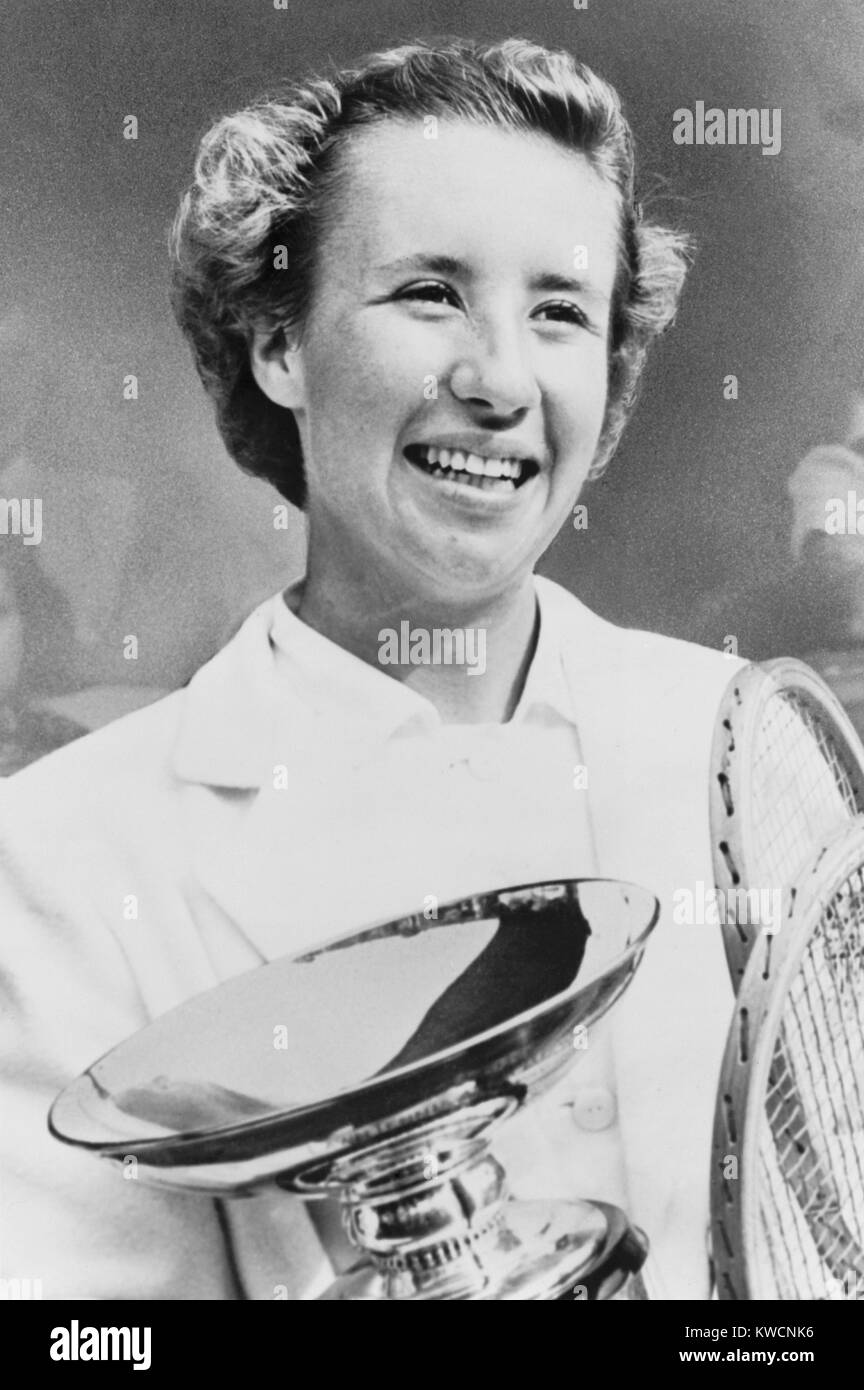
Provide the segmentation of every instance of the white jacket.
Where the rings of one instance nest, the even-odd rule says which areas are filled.
[[[227,977],[279,956],[285,891],[276,862],[271,877],[244,848],[257,791],[271,777],[277,693],[264,604],[260,605],[228,645],[181,690],[53,754],[0,786],[0,1278],[41,1279],[44,1298],[142,1299],[315,1298],[333,1275],[301,1203],[282,1194],[216,1204],[211,1199],[169,1194],[123,1178],[122,1169],[50,1138],[46,1112],[59,1090],[109,1048],[159,1014]],[[579,700],[579,737],[590,776],[589,802],[601,875],[643,883],[660,897],[663,911],[637,978],[610,1018],[607,1046],[589,1049],[574,1068],[576,1095],[615,1094],[616,1123],[580,1134],[571,1194],[619,1199],[652,1240],[649,1293],[662,1298],[708,1297],[707,1229],[711,1127],[718,1071],[733,1003],[718,927],[673,925],[673,891],[712,882],[708,819],[709,755],[718,703],[740,661],[670,638],[618,628],[597,617],[563,590],[543,580],[546,601],[562,605],[571,639],[564,656]],[[131,894],[137,901],[137,919],[123,917]]]

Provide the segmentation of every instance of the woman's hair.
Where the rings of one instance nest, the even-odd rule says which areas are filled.
[[[618,191],[620,207],[619,260],[611,313],[606,416],[590,476],[599,476],[615,449],[633,405],[648,346],[673,320],[686,271],[689,244],[685,235],[644,220],[634,194],[633,138],[615,90],[572,56],[515,38],[489,45],[463,40],[411,44],[375,54],[355,68],[293,87],[279,99],[265,99],[217,122],[201,141],[191,187],[183,197],[172,231],[174,313],[192,348],[198,372],[215,405],[218,426],[229,453],[245,471],[269,480],[287,500],[302,508],[306,496],[300,438],[292,412],[271,402],[255,383],[248,355],[254,331],[279,335],[286,326],[302,328],[312,297],[316,251],[339,187],[340,157],[353,132],[388,119],[454,119],[547,135],[566,148],[583,153],[595,171]]]

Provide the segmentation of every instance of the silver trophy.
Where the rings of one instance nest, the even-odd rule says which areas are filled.
[[[595,1201],[520,1201],[508,1195],[505,1172],[489,1146],[496,1127],[551,1086],[575,1060],[574,1031],[596,1022],[627,988],[659,914],[657,900],[641,887],[612,880],[583,879],[538,883],[484,893],[331,940],[319,948],[254,969],[189,1000],[114,1048],[58,1096],[48,1120],[55,1136],[117,1163],[135,1157],[141,1179],[170,1189],[243,1197],[274,1186],[312,1201],[337,1200],[358,1260],[322,1297],[348,1300],[611,1298],[643,1263],[648,1243],[617,1208]]]

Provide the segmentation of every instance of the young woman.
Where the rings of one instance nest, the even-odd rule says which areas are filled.
[[[174,229],[175,307],[232,456],[306,513],[309,558],[305,576],[256,610],[226,648],[181,691],[53,756],[7,783],[0,796],[0,894],[7,978],[4,1208],[6,1274],[41,1274],[45,1297],[314,1298],[332,1277],[318,1234],[297,1202],[281,1196],[224,1205],[151,1191],[45,1135],[45,1114],[57,1090],[102,1052],[165,1009],[235,973],[362,925],[485,888],[590,873],[641,881],[661,898],[710,878],[706,777],[716,707],[736,663],[700,647],[614,628],[532,571],[592,477],[602,471],[622,433],[650,341],[672,321],[685,268],[683,239],[644,220],[634,198],[632,140],[615,91],[570,56],[514,39],[487,47],[467,42],[402,47],[221,120],[206,136]],[[587,1046],[566,1087],[502,1138],[515,1188],[608,1199],[624,1206],[653,1242],[645,1283],[652,1297],[706,1297],[710,1116],[731,999],[717,930],[676,926],[666,910],[636,984]]]

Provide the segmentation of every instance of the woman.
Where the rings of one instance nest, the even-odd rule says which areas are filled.
[[[9,1074],[28,1069],[7,1167],[22,1185],[7,1262],[41,1271],[46,1296],[314,1298],[332,1276],[304,1210],[287,1197],[216,1206],[146,1190],[43,1138],[44,1115],[56,1091],[101,1052],[162,1011],[227,976],[363,924],[492,886],[591,872],[643,881],[667,902],[675,888],[710,876],[706,775],[715,709],[736,664],[701,648],[609,626],[532,569],[622,434],[649,342],[672,321],[684,273],[684,241],[644,221],[634,200],[631,136],[614,90],[568,56],[518,41],[407,46],[222,120],[206,136],[174,229],[175,305],[231,455],[306,512],[307,575],[255,611],[229,645],[182,690],[14,779],[3,794],[2,909],[13,927],[7,953],[17,1006]],[[708,1156],[713,1089],[731,1003],[719,935],[672,927],[667,915],[637,981],[607,1027],[595,1029],[567,1089],[505,1138],[514,1186],[615,1200],[646,1228],[655,1249],[645,1280],[652,1297],[707,1297]]]

